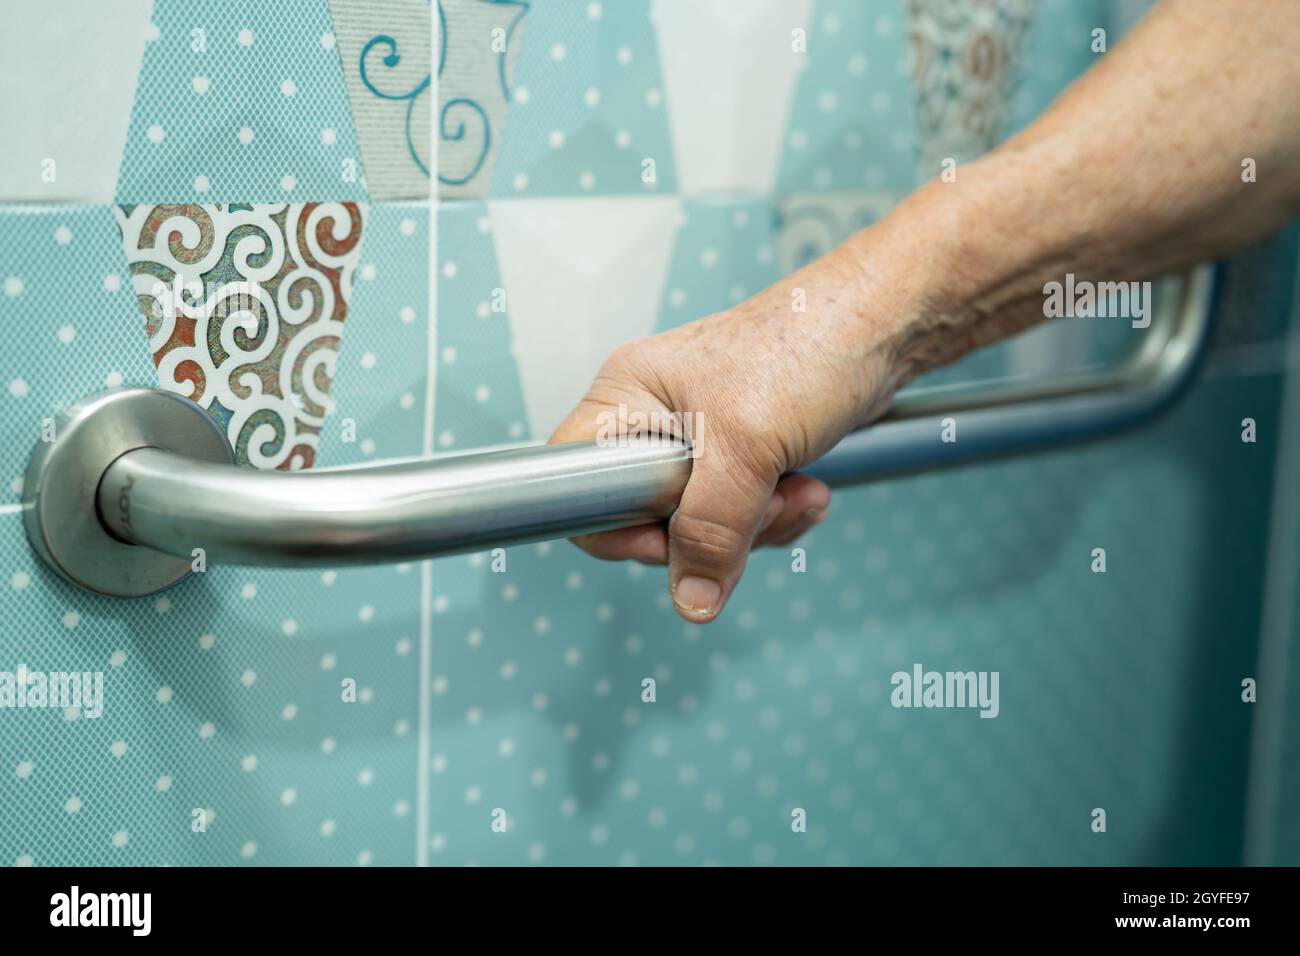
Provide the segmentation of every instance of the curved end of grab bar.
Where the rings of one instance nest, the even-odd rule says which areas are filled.
[[[412,560],[645,523],[671,515],[690,475],[691,450],[681,443],[657,439],[608,446],[592,443],[534,446],[372,466],[287,473],[235,468],[223,432],[199,406],[170,393],[148,389],[121,389],[87,399],[65,412],[57,426],[57,440],[33,453],[25,481],[23,517],[34,549],[65,578],[100,593],[126,597],[153,593],[187,576],[200,549],[206,561],[256,565],[318,566]],[[1205,266],[1184,280],[1172,315],[1152,324],[1138,357],[1119,370],[1075,374],[1032,384],[903,395],[881,422],[848,436],[806,471],[838,485],[1091,438],[1141,422],[1168,405],[1193,377],[1208,340],[1212,271]],[[959,441],[943,441],[942,423],[956,418]]]
[[[1174,301],[1166,301],[1167,314],[1150,324],[1147,342],[1124,367],[1108,372],[1081,372],[1026,384],[902,396],[877,424],[850,434],[804,472],[838,486],[874,478],[911,473],[1101,437],[1143,423],[1169,406],[1193,382],[1209,344],[1215,268],[1206,264],[1182,277]],[[956,422],[956,440],[943,441],[943,420],[950,418]]]
[[[210,560],[240,564],[283,566],[324,566],[402,561],[585,533],[655,521],[672,514],[691,474],[690,449],[679,441],[651,438],[608,447],[592,442],[538,446],[358,468],[282,473],[212,465],[148,447],[121,456],[105,471],[97,496],[106,527],[119,537],[182,557],[201,546]],[[130,503],[126,512],[114,505],[123,499]]]

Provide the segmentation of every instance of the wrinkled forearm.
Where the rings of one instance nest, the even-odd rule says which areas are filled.
[[[981,160],[957,168],[955,181],[934,180],[914,193],[878,226],[850,239],[848,245],[862,266],[867,293],[889,284],[910,289],[916,309],[903,311],[885,331],[896,354],[898,382],[1044,320],[1043,285],[1071,273],[1080,278],[1111,282],[1150,279],[1233,251],[1267,234],[1300,212],[1300,0],[1166,0],[1024,131]],[[880,336],[880,319],[870,333]]]

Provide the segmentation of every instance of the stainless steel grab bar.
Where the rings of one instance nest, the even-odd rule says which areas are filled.
[[[113,596],[139,596],[160,590],[187,576],[199,560],[240,564],[303,566],[401,561],[565,536],[663,519],[673,511],[690,474],[689,449],[677,442],[649,440],[604,447],[594,443],[530,446],[438,458],[285,474],[233,467],[226,437],[204,410],[177,395],[152,389],[123,389],[88,398],[60,416],[55,441],[38,445],[29,464],[24,490],[24,521],[33,547],[52,567],[79,585]],[[1181,282],[1168,316],[1152,322],[1141,350],[1120,368],[1067,375],[1048,381],[959,391],[941,390],[900,397],[883,420],[848,437],[805,471],[837,485],[1095,437],[1142,421],[1170,402],[1191,379],[1208,338],[1211,271],[1204,266]],[[942,441],[941,420],[950,417],[957,422],[957,441]]]
[[[317,566],[403,561],[427,556],[478,550],[501,544],[545,539],[656,520],[671,514],[690,476],[689,449],[679,442],[648,442],[604,447],[593,442],[525,448],[437,460],[287,474],[196,462],[174,453],[145,447],[122,456],[106,470],[97,498],[104,525],[120,537],[187,558],[197,545],[215,562],[260,565]]]

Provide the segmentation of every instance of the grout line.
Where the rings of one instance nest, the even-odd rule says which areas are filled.
[[[421,561],[420,642],[418,690],[418,721],[416,864],[423,867],[429,866],[429,838],[431,803],[430,786],[433,566],[430,560]],[[430,123],[429,168],[435,174],[430,176],[429,194],[426,200],[429,256],[427,270],[426,390],[422,442],[423,456],[432,456],[434,444],[434,412],[437,370],[438,220],[437,213],[438,108],[439,92],[436,71],[431,71],[429,98]],[[430,51],[439,50],[439,17],[430,15]]]
[[[419,721],[417,770],[417,795],[416,858],[417,866],[428,866],[430,797],[429,790],[430,771],[429,764],[431,725],[431,683],[430,679],[432,640],[431,627],[432,583],[432,563],[428,560],[421,562],[420,656],[418,713]]]
[[[1287,718],[1286,697],[1289,663],[1289,640],[1294,621],[1294,595],[1297,578],[1297,549],[1300,545],[1300,502],[1294,492],[1300,480],[1300,444],[1292,439],[1300,425],[1300,283],[1293,292],[1291,323],[1284,345],[1283,388],[1277,431],[1278,448],[1274,471],[1271,518],[1267,544],[1264,593],[1255,676],[1258,696],[1253,717],[1247,773],[1247,801],[1243,843],[1243,863],[1247,865],[1270,865],[1276,863],[1276,824],[1279,808],[1284,726]]]
[[[432,590],[433,568],[430,560],[421,561],[419,687],[418,716],[419,722],[417,771],[419,776],[417,784],[417,866],[428,866],[430,797],[430,768],[432,636]],[[431,201],[428,205],[429,250],[426,385],[423,451],[426,457],[432,453],[433,438],[434,399],[436,382],[437,326],[436,320],[437,270],[436,207]]]
[[[426,559],[421,564],[419,687],[418,715],[419,721],[417,772],[417,840],[416,857],[418,866],[428,866],[430,795],[431,675],[432,663],[432,562]],[[427,203],[429,236],[428,299],[425,414],[424,420],[423,453],[427,458],[432,452],[437,343],[436,305],[437,295],[437,226],[435,201]]]

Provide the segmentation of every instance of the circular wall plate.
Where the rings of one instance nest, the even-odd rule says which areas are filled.
[[[144,596],[164,589],[189,576],[192,561],[121,541],[106,530],[99,519],[95,494],[106,468],[121,455],[138,448],[153,447],[205,461],[233,463],[233,453],[220,425],[198,405],[174,393],[153,389],[126,387],[90,396],[56,416],[53,442],[39,441],[28,464],[24,482],[23,507],[25,528],[34,550],[67,580],[102,594],[120,597]]]

